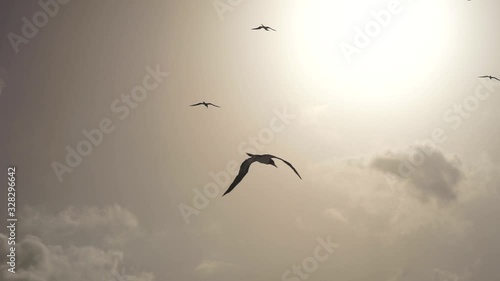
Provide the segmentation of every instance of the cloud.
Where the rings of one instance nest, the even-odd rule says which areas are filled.
[[[4,270],[0,274],[0,280],[17,281],[119,281],[113,274],[123,262],[124,256],[123,252],[112,248],[113,242],[119,241],[139,227],[137,221],[131,213],[117,205],[105,208],[87,207],[79,209],[71,207],[54,216],[33,208],[27,208],[19,222],[24,222],[20,228],[23,232],[32,233],[36,231],[37,235],[30,234],[18,238],[16,245],[17,262],[15,275]],[[91,244],[106,238],[108,247],[92,245],[74,245],[73,241],[80,239],[82,234],[88,234],[93,231],[95,233],[85,241]],[[146,272],[139,272],[125,276],[123,280],[132,281],[150,281],[154,280],[153,274]],[[0,261],[2,265],[6,264],[7,247],[0,247]],[[7,245],[7,236],[0,234],[0,245]]]
[[[11,281],[17,280],[34,281],[63,281],[67,280],[76,281],[92,281],[113,280],[111,274],[123,259],[123,253],[116,251],[106,251],[91,246],[79,247],[72,246],[68,247],[62,247],[58,245],[49,245],[44,243],[39,237],[28,235],[17,244],[17,262],[15,275],[4,270],[2,272],[2,280]],[[6,235],[0,234],[0,242],[5,243],[7,239]],[[7,253],[3,252],[1,254],[3,258]]]
[[[396,273],[390,277],[391,278],[385,281],[403,281],[404,275],[405,277],[405,273],[404,269],[400,268],[399,267],[396,271]]]
[[[456,274],[442,269],[437,268],[433,270],[433,281],[459,281],[459,277]]]
[[[67,237],[71,237],[71,243],[85,243],[85,241],[102,241],[105,246],[118,246],[139,233],[137,218],[131,213],[118,205],[114,205],[103,208],[91,207],[84,207],[80,208],[70,207],[62,211],[55,216],[47,213],[42,209],[36,209],[28,207],[23,210],[21,224],[22,229],[31,234],[46,238],[50,242],[56,242]]]
[[[408,182],[419,191],[418,196],[424,202],[429,200],[429,198],[434,198],[442,202],[448,202],[457,200],[458,196],[458,192],[457,187],[463,178],[464,173],[460,170],[461,162],[457,155],[451,158],[446,156],[438,149],[417,145],[407,150],[396,153],[386,153],[386,155],[375,157],[371,163],[371,167],[375,169],[397,177]]]
[[[206,275],[212,275],[234,270],[238,268],[239,267],[233,264],[221,261],[205,259],[195,268],[195,271],[201,274]]]

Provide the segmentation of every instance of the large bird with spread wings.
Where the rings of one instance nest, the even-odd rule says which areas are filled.
[[[241,164],[240,169],[238,174],[232,183],[223,195],[223,196],[227,194],[233,190],[242,180],[248,172],[250,167],[252,163],[257,162],[264,164],[271,165],[277,167],[272,158],[278,159],[282,161],[290,167],[297,175],[301,180],[301,177],[297,171],[292,165],[292,164],[283,159],[273,155],[268,154],[260,155],[255,155],[247,153],[250,158],[247,159]]]

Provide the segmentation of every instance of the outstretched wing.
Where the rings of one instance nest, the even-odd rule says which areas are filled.
[[[500,81],[500,79],[496,78],[498,77],[494,77],[492,78],[498,81]]]
[[[259,30],[263,28],[262,26],[258,26],[260,27],[252,28],[252,30]]]
[[[238,174],[232,183],[223,195],[223,196],[227,194],[233,190],[241,181],[248,172],[251,164],[255,161],[253,158],[248,158],[241,164],[240,169]]]
[[[204,104],[200,102],[200,103],[189,105],[192,106],[196,106]]]
[[[285,160],[281,158],[274,156],[271,157],[278,159],[282,161],[290,167],[297,175],[300,179],[302,179],[298,172],[297,171],[293,166],[292,164]]]
[[[220,108],[221,107],[212,103],[207,103],[207,105],[212,105],[212,106]]]
[[[270,29],[274,31],[276,31],[276,30],[270,27],[267,27]]]
[[[479,78],[489,78],[489,76],[479,76]]]

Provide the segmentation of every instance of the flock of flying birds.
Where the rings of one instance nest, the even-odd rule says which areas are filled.
[[[241,164],[238,175],[236,177],[229,187],[222,196],[226,195],[234,189],[242,180],[248,172],[250,167],[252,163],[256,162],[264,164],[271,165],[277,167],[273,159],[278,159],[282,161],[290,167],[297,175],[301,180],[302,178],[292,164],[285,160],[279,157],[270,154],[256,155],[248,153],[247,154],[249,157]],[[199,106],[203,105],[207,108],[210,106],[221,108],[218,105],[208,102],[203,101],[189,106]],[[253,30],[277,31],[269,26],[261,25],[252,29]]]
[[[248,172],[250,167],[252,163],[256,162],[277,167],[273,159],[278,159],[282,161],[290,167],[297,175],[301,180],[302,178],[292,164],[285,160],[279,157],[270,154],[256,155],[248,153],[247,154],[249,157],[241,164],[238,175],[236,177],[229,187],[222,196],[224,196],[232,191],[242,180]],[[219,108],[221,107],[217,105],[209,102],[208,103],[204,101],[189,106],[198,106],[202,105],[207,108],[211,106]],[[262,25],[251,29],[254,30],[276,31],[276,30],[268,26]],[[479,78],[487,79],[500,81],[500,79],[496,77],[489,75],[479,76]]]

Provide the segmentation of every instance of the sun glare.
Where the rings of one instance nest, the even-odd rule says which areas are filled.
[[[340,1],[315,0],[311,1],[302,1],[296,6],[298,36],[294,39],[300,66],[319,89],[332,90],[332,98],[339,98],[334,92],[349,92],[349,95],[341,95],[345,99],[354,102],[386,103],[391,101],[401,103],[408,98],[394,91],[407,91],[417,83],[427,83],[429,74],[437,70],[442,64],[442,58],[451,42],[447,36],[451,20],[443,4],[428,0],[416,1],[406,1],[378,0]],[[366,9],[359,9],[365,5]]]

